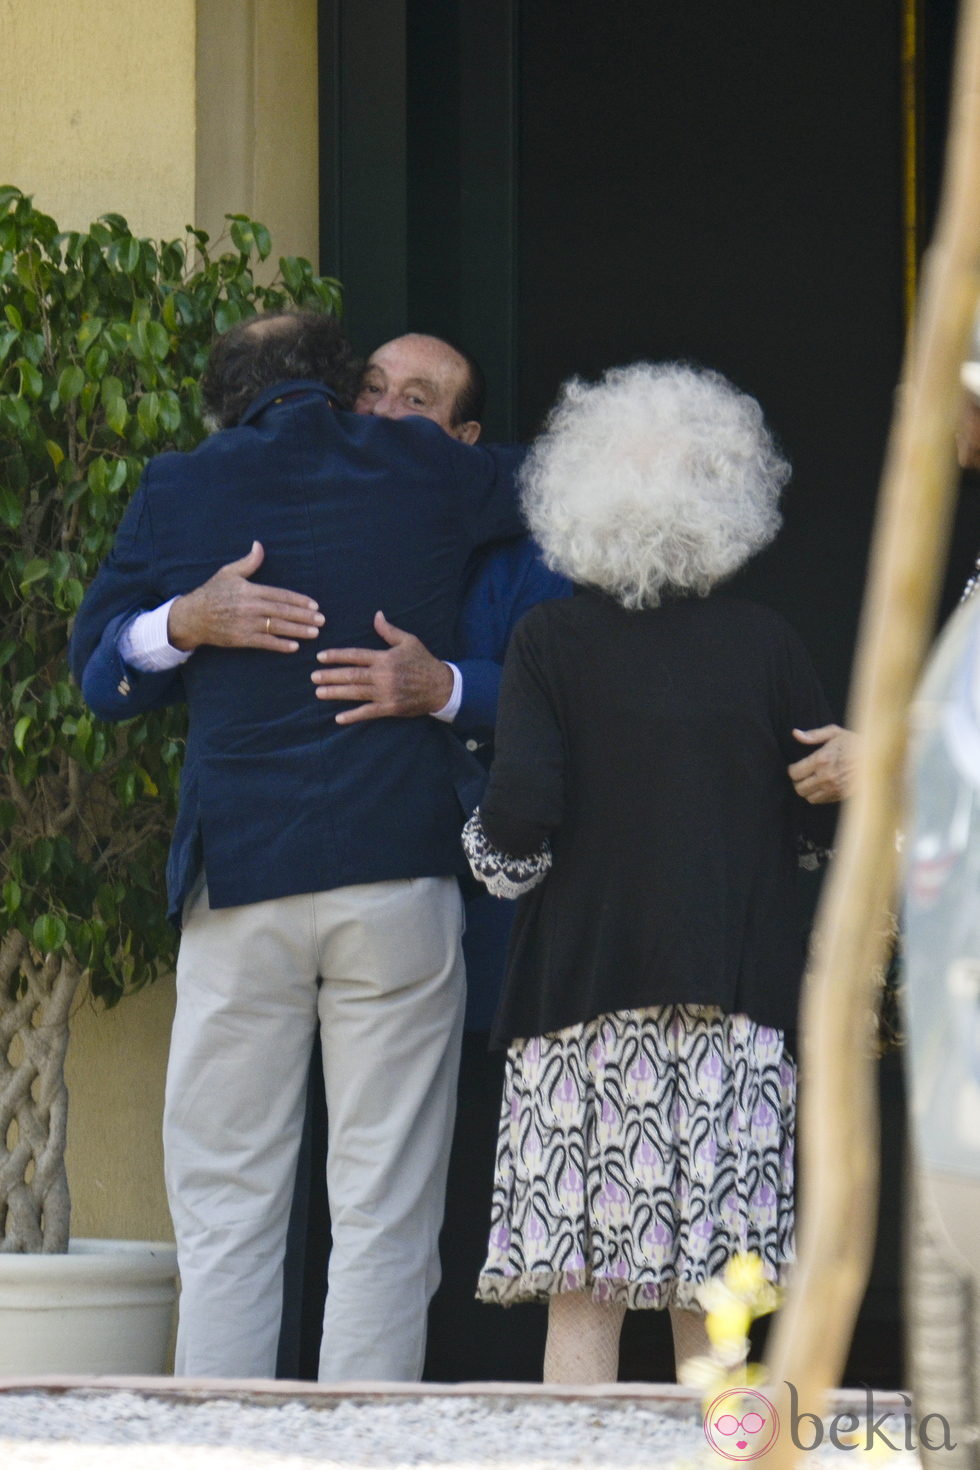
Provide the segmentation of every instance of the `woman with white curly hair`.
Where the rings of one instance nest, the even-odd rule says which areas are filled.
[[[527,463],[522,482],[527,519],[549,565],[577,583],[578,596],[537,606],[519,623],[506,659],[490,785],[463,838],[475,874],[500,896],[521,896],[494,1038],[508,1053],[488,1252],[477,1292],[484,1301],[549,1301],[545,1381],[614,1381],[625,1308],[669,1308],[678,1363],[706,1346],[698,1288],[738,1253],[758,1252],[767,1279],[777,1281],[792,1254],[795,1067],[785,1036],[794,1027],[803,957],[795,875],[801,841],[823,847],[831,836],[827,806],[810,806],[794,793],[786,766],[801,754],[792,730],[830,724],[830,714],[806,651],[779,615],[715,590],[776,536],[779,495],[790,473],[765,427],[759,405],[716,374],[678,365],[640,364],[608,372],[598,384],[568,383]]]

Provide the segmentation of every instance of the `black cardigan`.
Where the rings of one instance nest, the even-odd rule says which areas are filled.
[[[668,602],[660,608],[629,612],[602,595],[587,593],[537,606],[518,624],[506,658],[496,732],[496,754],[481,812],[486,835],[504,853],[525,855],[550,838],[554,866],[543,883],[519,902],[502,1001],[494,1026],[494,1044],[545,1033],[619,1009],[665,1004],[711,1004],[785,1030],[794,1027],[803,957],[803,923],[796,892],[800,838],[829,846],[836,808],[809,806],[793,792],[786,765],[805,754],[790,730],[824,725],[833,719],[806,651],[794,631],[768,608],[721,596]]]

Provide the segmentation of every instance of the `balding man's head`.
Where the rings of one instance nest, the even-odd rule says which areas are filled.
[[[412,333],[393,339],[376,349],[369,357],[355,404],[357,412],[395,418],[416,415],[430,418],[451,435],[467,443],[473,443],[479,437],[485,392],[483,374],[473,358],[443,339],[425,334]]]
[[[345,407],[350,407],[359,382],[358,363],[335,318],[324,312],[294,311],[259,315],[237,324],[215,340],[201,383],[206,409],[221,429],[237,424],[251,401],[266,388],[280,382],[304,379],[328,384]]]

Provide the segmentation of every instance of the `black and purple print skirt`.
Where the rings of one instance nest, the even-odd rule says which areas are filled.
[[[713,1007],[675,1006],[617,1012],[548,1035],[515,1042],[508,1054],[496,1164],[488,1255],[476,1292],[481,1300],[505,1304],[587,1289],[596,1300],[622,1303],[632,1308],[675,1306],[697,1308],[696,1289],[741,1251],[760,1255],[766,1277],[776,1282],[793,1256],[793,1169],[796,1067],[784,1049],[783,1033]]]

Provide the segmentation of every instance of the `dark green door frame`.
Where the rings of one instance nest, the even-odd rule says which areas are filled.
[[[363,351],[406,330],[427,330],[458,340],[480,360],[491,386],[487,430],[493,438],[510,437],[514,420],[516,276],[516,0],[491,0],[479,5],[453,0],[320,0],[321,268],[344,281],[348,330]]]

